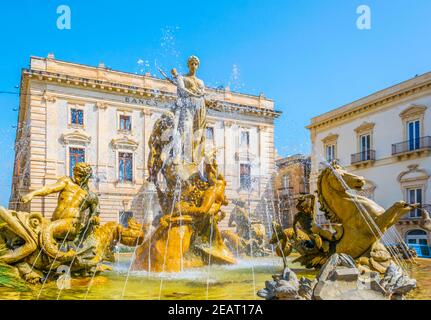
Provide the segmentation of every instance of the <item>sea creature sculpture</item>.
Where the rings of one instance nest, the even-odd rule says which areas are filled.
[[[317,192],[320,205],[320,210],[324,212],[331,225],[333,232],[318,226],[312,218],[301,231],[296,233],[291,229],[286,229],[283,233],[278,228],[271,242],[279,244],[278,255],[289,255],[292,247],[297,249],[301,256],[295,260],[308,267],[321,267],[333,253],[348,254],[364,269],[384,273],[390,264],[391,256],[380,242],[381,238],[385,231],[395,224],[400,218],[410,211],[419,206],[415,204],[409,204],[403,201],[399,201],[386,210],[370,199],[359,195],[354,191],[360,191],[364,185],[364,178],[348,172],[336,163],[328,166],[320,172],[317,184]],[[305,215],[301,209],[298,215]],[[309,214],[314,214],[314,209]]]
[[[55,184],[42,187],[23,196],[23,202],[29,202],[36,196],[45,196],[52,193],[59,193],[57,206],[51,219],[46,218],[37,212],[26,212],[10,210],[0,207],[0,244],[3,249],[0,253],[0,262],[16,268],[23,279],[31,283],[39,282],[44,277],[55,277],[56,273],[51,271],[63,266],[67,268],[71,273],[85,275],[99,272],[107,269],[103,262],[112,262],[114,258],[113,251],[114,247],[118,242],[130,246],[135,246],[141,244],[144,238],[142,226],[133,220],[128,220],[128,228],[112,221],[100,226],[97,195],[89,190],[88,183],[92,173],[89,165],[85,163],[77,163],[73,170],[73,177],[60,177]]]
[[[38,283],[45,277],[56,278],[55,270],[61,266],[67,266],[72,274],[84,276],[110,269],[105,263],[114,261],[114,247],[118,243],[128,246],[135,246],[142,243],[144,236],[141,225],[130,218],[127,228],[115,222],[111,222],[101,225],[96,221],[93,225],[93,229],[79,245],[76,240],[58,239],[46,239],[41,235],[48,228],[52,222],[44,217],[39,213],[30,213],[10,210],[0,207],[0,242],[6,249],[0,254],[0,262],[7,264],[16,269],[24,280],[30,283]],[[57,247],[60,252],[64,248],[73,248],[75,255],[61,260],[52,258],[46,248]]]

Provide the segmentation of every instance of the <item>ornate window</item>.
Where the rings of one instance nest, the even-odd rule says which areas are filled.
[[[118,176],[119,182],[133,182],[133,155],[132,153],[124,152],[119,152],[118,155],[118,162],[119,160],[118,166],[119,172]]]
[[[208,144],[208,145],[213,147],[215,145],[214,140],[214,128],[212,127],[207,127],[206,130],[206,140]]]
[[[120,115],[119,120],[119,129],[123,131],[131,131],[131,117],[128,115]]]
[[[241,132],[240,146],[244,148],[248,148],[249,146],[250,140],[250,136],[248,131],[244,130]]]
[[[329,162],[330,162],[336,159],[335,154],[335,144],[327,144],[325,147],[325,159]]]
[[[119,134],[130,135],[132,132],[132,111],[128,109],[118,109],[117,112],[117,129]]]
[[[406,198],[407,202],[411,204],[415,204],[418,203],[422,205],[423,201],[423,192],[422,188],[415,187],[413,188],[407,188],[406,191]],[[411,218],[420,218],[421,216],[421,210],[417,209],[410,211],[409,216]]]
[[[84,124],[84,110],[75,108],[71,108],[70,110],[71,114],[71,119],[70,123],[75,126],[83,126]]]
[[[322,140],[324,147],[325,157],[326,161],[330,162],[336,160],[337,156],[337,145],[338,135],[336,134],[330,134]]]
[[[413,120],[411,121],[407,121],[406,124],[406,138],[408,146],[408,150],[410,151],[420,149],[421,145],[420,143],[421,133],[421,121],[419,120]]]
[[[423,136],[424,116],[427,107],[423,106],[412,105],[408,108],[399,114],[403,122],[404,126],[404,140],[410,141],[410,139],[414,140],[419,138]],[[411,145],[414,146],[414,143]]]
[[[250,190],[251,186],[251,165],[247,163],[241,163],[240,166],[240,189],[246,190]]]
[[[401,188],[404,194],[406,202],[410,203],[414,203],[427,204],[425,196],[427,192],[426,189],[428,184],[429,176],[428,172],[424,169],[420,169],[418,164],[408,165],[408,170],[401,173],[398,177],[398,181],[400,182]],[[410,218],[420,218],[422,213],[418,210],[413,210],[405,217]]]
[[[287,174],[283,176],[283,188],[286,189],[290,188],[291,184],[290,186],[290,178],[289,174]]]
[[[428,238],[427,234],[424,230],[416,229],[408,232],[407,231],[406,238],[406,242],[409,244],[415,244],[424,245],[428,245]]]
[[[351,162],[360,162],[365,161],[374,160],[374,151],[372,151],[373,147],[372,148],[373,142],[373,131],[375,124],[368,122],[363,122],[360,126],[355,129],[356,134],[358,143],[357,144],[357,154],[351,156],[354,157]]]
[[[85,149],[81,148],[71,147],[69,149],[69,174],[72,178],[73,174],[73,169],[76,164],[81,162],[85,162]]]

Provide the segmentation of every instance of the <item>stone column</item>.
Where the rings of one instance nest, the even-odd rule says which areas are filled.
[[[146,179],[149,175],[147,165],[148,167],[148,156],[149,150],[148,143],[153,127],[152,119],[151,118],[153,114],[152,110],[144,109],[141,112],[141,116],[143,117],[143,121],[142,138],[143,144],[142,148],[143,156],[143,173],[144,177],[142,178]]]
[[[268,175],[267,162],[265,148],[266,143],[265,142],[265,131],[266,127],[262,125],[259,125],[258,129],[259,129],[258,137],[259,137],[258,147],[259,165],[259,177],[260,175],[259,184],[259,196],[265,190],[265,186],[266,176]]]
[[[226,181],[232,183],[233,170],[234,164],[234,158],[233,158],[235,150],[234,149],[234,141],[232,135],[233,135],[232,128],[233,122],[231,121],[225,120],[224,123],[224,172]],[[232,188],[232,185],[229,187]]]
[[[108,157],[108,145],[109,143],[106,130],[107,127],[105,121],[105,115],[108,105],[104,102],[97,102],[95,106],[96,106],[97,110],[97,139],[96,144],[97,144],[96,167],[97,181],[96,185],[99,192],[101,187],[103,188],[103,184],[107,182],[107,175]]]

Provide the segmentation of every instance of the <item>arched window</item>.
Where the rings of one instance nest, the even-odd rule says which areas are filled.
[[[409,244],[413,244],[428,245],[428,237],[426,232],[422,230],[418,229],[416,229],[408,232],[407,231],[406,238],[406,242]]]

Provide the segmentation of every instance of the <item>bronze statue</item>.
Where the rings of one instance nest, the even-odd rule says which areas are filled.
[[[173,83],[176,84],[178,97],[176,105],[173,112],[178,115],[177,121],[182,143],[177,147],[182,149],[177,149],[178,153],[174,153],[174,157],[181,154],[181,160],[199,164],[205,155],[205,150],[206,110],[204,95],[205,93],[205,86],[203,81],[195,76],[200,64],[199,59],[195,56],[190,56],[187,62],[187,66],[190,71],[185,75],[179,75],[174,67],[171,72],[173,79]]]
[[[200,62],[197,57],[191,56],[188,60],[189,73],[183,76],[178,74],[174,68],[171,73],[174,79],[169,78],[161,71],[168,80],[177,86],[177,100],[172,109],[164,114],[156,122],[148,143],[150,151],[148,165],[149,181],[154,183],[163,215],[160,219],[158,227],[147,241],[137,248],[133,269],[157,271],[179,271],[184,267],[193,267],[211,263],[235,263],[234,257],[223,241],[217,224],[226,216],[220,208],[228,204],[225,194],[226,181],[218,171],[215,155],[212,151],[205,154],[206,105],[203,81],[196,77],[196,72]]]
[[[129,227],[126,228],[115,222],[109,222],[103,225],[97,224],[82,244],[82,248],[78,248],[72,240],[64,242],[65,247],[72,246],[77,248],[76,257],[61,261],[52,257],[45,252],[45,247],[62,246],[54,240],[47,244],[41,236],[42,230],[52,223],[46,219],[39,213],[18,212],[0,207],[0,243],[8,248],[0,256],[0,263],[5,263],[16,269],[24,280],[30,283],[39,283],[46,276],[56,278],[55,270],[62,265],[69,266],[72,273],[84,276],[110,269],[104,262],[110,262],[114,261],[113,247],[119,242],[125,245],[134,246],[142,243],[144,236],[141,225],[129,219]]]
[[[330,231],[320,227],[314,222],[314,206],[309,206],[304,198],[300,198],[298,206],[299,212],[295,220],[294,228],[285,229],[283,233],[277,225],[271,243],[278,243],[277,254],[281,256],[289,255],[293,247],[300,253],[300,257],[294,260],[310,268],[322,266],[333,253],[346,254],[354,258],[362,270],[370,270],[384,273],[391,261],[391,257],[385,247],[381,244],[380,239],[384,232],[393,225],[404,215],[418,206],[401,201],[396,202],[393,206],[386,210],[373,201],[363,196],[355,194],[351,190],[361,190],[364,185],[364,179],[348,172],[335,163],[320,171],[317,186],[317,192],[321,210],[329,220],[334,231]],[[308,200],[313,199],[313,195],[308,195]],[[301,229],[295,227],[299,222]]]
[[[228,230],[223,230],[222,233],[224,241],[230,249],[240,255],[243,254],[255,256],[263,256],[269,254],[270,252],[266,245],[270,244],[267,242],[265,225],[260,221],[251,217],[244,201],[235,201],[235,206],[230,215],[228,225],[230,227],[235,227],[235,232]]]
[[[56,183],[31,192],[23,197],[23,202],[30,202],[34,196],[43,196],[53,193],[59,192],[58,203],[51,220],[46,219],[42,214],[34,212],[32,213],[9,210],[0,207],[0,245],[7,248],[0,253],[0,262],[5,263],[17,269],[22,278],[28,282],[33,283],[40,282],[44,276],[54,277],[56,272],[49,272],[55,270],[61,265],[67,265],[74,274],[86,275],[99,272],[110,268],[102,263],[106,261],[113,261],[113,247],[118,242],[130,246],[136,246],[143,242],[144,236],[141,225],[131,219],[128,223],[128,229],[116,223],[110,222],[103,225],[99,224],[98,199],[97,195],[91,192],[88,187],[88,181],[91,176],[91,167],[85,163],[78,163],[73,170],[74,174],[73,178],[65,177],[59,178]],[[66,252],[61,250],[66,248]]]
[[[48,185],[27,194],[22,197],[22,201],[26,203],[30,201],[36,196],[45,196],[54,193],[59,193],[57,206],[51,218],[52,223],[43,228],[41,235],[42,241],[46,244],[45,251],[50,257],[60,260],[67,260],[72,257],[77,253],[72,249],[66,252],[60,251],[56,245],[51,245],[54,239],[61,239],[74,240],[85,224],[92,224],[98,222],[98,196],[88,190],[88,182],[92,174],[92,170],[89,164],[83,163],[78,163],[73,169],[73,178],[65,176],[58,179],[56,183],[52,185]],[[88,208],[88,216],[85,215]]]

